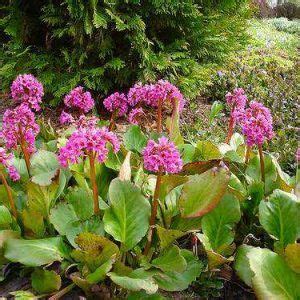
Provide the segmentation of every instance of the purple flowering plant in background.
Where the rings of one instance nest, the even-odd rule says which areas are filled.
[[[235,89],[234,89],[233,93],[229,92],[225,96],[227,104],[230,108],[231,112],[230,113],[230,117],[227,135],[226,143],[230,143],[229,142],[233,134],[234,129],[237,119],[240,114],[245,108],[247,101],[248,100],[244,90],[241,88],[237,88]]]
[[[25,74],[23,75],[19,75],[13,82],[11,86],[11,95],[13,99],[17,102],[27,104],[31,110],[32,109],[38,111],[41,109],[40,104],[42,102],[42,98],[44,95],[43,85],[32,75],[30,74]]]
[[[31,154],[35,152],[35,139],[39,131],[39,126],[36,122],[34,113],[32,112],[27,104],[22,104],[13,109],[7,109],[4,114],[3,117],[2,129],[0,134],[4,142],[7,149],[17,149],[18,146],[20,146],[23,153],[27,168],[29,174],[30,166],[30,158]]]
[[[72,108],[78,109],[80,111],[86,113],[93,109],[93,108],[95,104],[94,100],[92,97],[90,92],[86,91],[85,92],[83,86],[79,86],[70,91],[70,93],[66,95],[64,99],[64,103],[67,107]]]

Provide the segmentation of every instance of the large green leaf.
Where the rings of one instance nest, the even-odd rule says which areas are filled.
[[[10,230],[0,230],[0,267],[3,264],[7,262],[7,260],[4,256],[5,249],[4,248],[6,242],[10,239],[16,239],[20,237],[20,233],[16,231]]]
[[[49,214],[51,208],[54,206],[56,198],[56,194],[59,186],[57,183],[53,182],[51,185],[47,186],[41,186],[32,182],[30,182],[27,186],[28,206],[31,210],[39,212],[44,218],[47,218]]]
[[[8,209],[8,208],[3,205],[0,205],[0,230],[5,229],[10,229],[10,224],[11,224],[13,220],[11,214]]]
[[[99,267],[92,273],[89,274],[86,278],[86,279],[90,284],[94,284],[104,280],[106,276],[106,275],[111,269],[113,265],[114,261],[114,259],[110,259],[104,263]]]
[[[273,190],[277,188],[277,170],[275,165],[270,155],[265,154],[264,156],[265,170],[265,190],[266,194],[270,194]],[[259,182],[261,181],[261,177],[260,160],[258,155],[255,155],[249,162],[246,171],[246,176],[248,183]]]
[[[204,234],[208,237],[212,249],[218,253],[223,254],[223,250],[224,250],[232,243],[234,239],[233,228],[234,224],[240,220],[241,216],[240,210],[240,206],[239,202],[233,195],[227,194],[222,198],[217,207],[207,214],[202,218],[202,230]]]
[[[300,291],[300,275],[291,270],[282,257],[268,249],[255,248],[255,247],[243,245],[239,248],[235,263],[235,268],[239,276],[249,285],[253,288],[258,299],[272,299],[276,300],[291,299],[289,300],[299,299]]]
[[[212,210],[218,203],[223,196],[225,194],[230,177],[229,170],[225,167],[216,167],[203,173],[199,175],[195,175],[189,176],[188,182],[183,185],[182,193],[179,202],[181,213],[183,217],[189,218],[202,216]]]
[[[160,256],[153,260],[152,260],[151,264],[155,267],[156,267],[166,272],[170,271],[173,272],[182,272],[187,269],[187,264],[184,258],[181,254],[180,250],[177,246],[173,246],[167,250],[160,255]]]
[[[108,274],[108,275],[114,283],[128,290],[133,291],[138,291],[142,290],[146,291],[146,293],[150,294],[154,294],[157,290],[158,289],[158,285],[157,285],[152,277],[152,273],[144,270],[145,269],[137,269],[127,275],[127,276],[123,275],[119,275],[113,272],[109,273]]]
[[[204,141],[199,141],[196,146],[196,152],[195,150],[194,160],[199,160],[204,161],[218,159],[222,158],[222,155],[217,145],[208,140]]]
[[[57,173],[59,169],[59,163],[56,154],[52,152],[44,150],[38,150],[31,158],[31,171],[32,179],[31,179],[33,182],[42,186],[46,186],[51,184],[52,180],[55,176]]]
[[[207,256],[208,262],[208,266],[209,270],[213,270],[222,265],[230,262],[234,259],[231,257],[228,258],[224,256],[225,254],[221,254],[215,251],[212,247],[208,238],[205,234],[197,233],[196,235],[202,244],[205,250]],[[226,254],[230,255],[231,255],[234,249],[233,245],[229,245],[228,247],[224,248],[222,252],[226,252]]]
[[[9,260],[13,262],[19,262],[27,266],[39,266],[51,263],[55,261],[62,261],[63,258],[67,256],[65,246],[61,237],[54,237],[53,238],[49,238],[33,240],[15,239],[10,239],[6,241],[5,248],[5,257]]]
[[[300,231],[300,204],[297,200],[296,196],[292,194],[284,192],[280,190],[275,190],[269,198],[269,201],[262,201],[259,206],[259,218],[260,222],[266,231],[274,238],[279,241],[279,244],[282,248],[295,241],[299,237]]]
[[[60,235],[65,235],[72,246],[76,247],[75,239],[78,234],[84,232],[89,232],[102,235],[104,234],[103,224],[100,218],[96,216],[92,216],[93,212],[93,205],[91,196],[88,192],[84,192],[85,189],[80,188],[71,191],[71,192],[67,197],[70,203],[59,203],[58,205],[51,209],[50,218],[49,216],[50,221],[54,226]],[[83,202],[90,202],[88,204]]]
[[[136,125],[131,125],[124,135],[124,144],[127,150],[134,151],[141,153],[142,149],[146,146],[147,141],[146,137],[142,131],[141,131],[140,127]]]
[[[90,271],[93,272],[103,264],[107,262],[108,260],[117,258],[119,254],[119,250],[117,246],[111,241],[105,237],[90,233],[86,232],[78,235],[78,236],[75,240],[79,247],[79,249],[72,250],[72,257],[77,261],[86,264]]]
[[[191,282],[195,281],[196,279],[204,268],[204,266],[198,259],[198,258],[193,255],[193,253],[187,250],[181,250],[181,255],[186,259],[187,267],[185,271],[180,273],[176,272],[161,272],[155,275],[153,275],[160,289],[168,291],[181,291],[187,289]]]
[[[66,235],[68,232],[69,228],[69,224],[79,220],[79,219],[76,214],[75,211],[72,206],[66,203],[59,203],[58,205],[51,209],[50,220],[50,222],[54,225],[55,229],[59,232],[60,235]]]
[[[37,238],[41,238],[44,237],[45,231],[45,226],[43,217],[41,213],[37,211],[33,210],[29,208],[27,208],[23,210],[21,215],[24,227],[25,227],[26,236],[33,236]]]
[[[82,188],[72,188],[66,196],[67,202],[71,204],[77,216],[80,220],[86,220],[90,218],[93,214],[93,204],[92,191],[88,189]]]
[[[293,244],[289,244],[286,248],[284,253],[285,259],[287,263],[290,267],[293,270],[298,273],[300,273],[300,245],[299,243],[295,243]]]
[[[148,200],[144,197],[139,189],[128,181],[121,181],[117,178],[111,182],[109,189],[110,208],[105,211],[103,220],[105,231],[113,236],[115,240],[122,242],[122,247],[124,251],[131,249],[144,237],[149,227],[150,207]]]
[[[179,238],[186,234],[186,233],[183,232],[179,230],[171,229],[166,229],[160,226],[156,226],[157,232],[160,242],[160,247],[163,249],[168,247],[171,246],[174,241]]]
[[[51,271],[42,269],[36,269],[31,275],[31,280],[33,289],[37,291],[40,294],[45,294],[54,292],[60,289],[61,285],[61,278],[55,271]]]

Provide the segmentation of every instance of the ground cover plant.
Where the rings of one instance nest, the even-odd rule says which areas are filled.
[[[0,150],[1,175],[0,196],[0,260],[2,267],[1,281],[5,281],[12,274],[30,278],[30,290],[13,290],[10,294],[22,298],[47,297],[59,299],[74,289],[79,289],[88,297],[143,299],[149,297],[161,299],[172,297],[172,292],[180,291],[190,297],[200,295],[207,280],[233,268],[238,276],[250,287],[259,299],[299,299],[299,266],[300,202],[294,193],[295,179],[284,173],[274,156],[265,150],[265,146],[277,134],[273,131],[271,111],[261,103],[250,99],[241,87],[226,94],[226,104],[230,111],[225,142],[216,144],[208,140],[196,140],[188,142],[181,136],[179,127],[180,115],[186,101],[178,88],[164,80],[149,84],[135,84],[126,95],[116,91],[104,100],[105,107],[112,114],[109,122],[101,120],[92,112],[96,102],[88,91],[81,87],[71,90],[64,98],[65,109],[59,118],[64,128],[56,133],[49,124],[38,120],[38,113],[43,105],[44,86],[33,75],[19,75],[11,85],[11,95],[14,106],[4,113],[1,134],[2,146]],[[119,118],[125,116],[133,124],[121,135],[115,131]],[[156,121],[152,129],[146,126],[145,117],[150,111],[155,112]]]

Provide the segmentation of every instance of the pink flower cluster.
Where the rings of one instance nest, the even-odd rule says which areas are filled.
[[[95,104],[94,100],[91,95],[90,92],[86,91],[86,93],[83,88],[84,87],[79,86],[75,88],[66,96],[65,95],[64,102],[67,107],[71,107],[79,109],[85,112],[86,113],[91,110],[94,106]]]
[[[132,124],[136,124],[137,125],[139,123],[140,119],[144,114],[145,116],[145,114],[142,108],[135,108],[131,110],[128,117],[128,121]]]
[[[8,173],[10,177],[13,181],[18,181],[20,178],[20,176],[17,170],[11,163],[13,156],[12,154],[8,154],[4,148],[0,147],[0,164],[4,166],[7,170]]]
[[[144,167],[148,170],[154,172],[159,172],[176,173],[180,172],[183,166],[183,163],[180,157],[180,154],[178,150],[175,146],[173,142],[169,142],[169,140],[165,137],[160,137],[157,144],[154,140],[149,140],[147,146],[143,149]]]
[[[233,109],[235,109],[240,110],[245,108],[247,101],[247,96],[245,95],[245,91],[241,88],[238,88],[234,89],[233,93],[227,93],[225,97],[226,99],[227,104]]]
[[[60,116],[59,120],[61,125],[68,125],[73,123],[74,121],[74,119],[72,115],[68,113],[63,110]]]
[[[32,109],[38,111],[40,110],[40,105],[38,105],[42,102],[42,98],[44,94],[43,86],[33,75],[29,74],[18,75],[17,77],[13,82],[11,86],[11,94],[12,98],[16,101],[20,101],[22,103],[26,103]]]
[[[127,95],[116,92],[105,99],[103,103],[105,107],[108,111],[113,112],[118,111],[118,117],[123,116],[128,112],[129,107],[133,107],[137,106],[135,111],[135,109],[129,113],[129,122],[133,123],[132,122],[134,116],[141,112],[139,109],[141,105],[146,105],[152,107],[157,107],[160,99],[163,104],[170,103],[174,106],[177,101],[179,102],[180,110],[182,110],[185,104],[185,101],[183,96],[177,87],[165,80],[160,80],[154,84],[147,84],[143,85],[140,83],[135,84],[132,88],[130,88]],[[133,124],[138,124],[135,120]]]
[[[163,103],[168,102],[174,105],[176,100],[179,101],[181,111],[185,105],[185,101],[183,96],[177,87],[172,84],[168,81],[164,80],[160,80],[155,84],[148,84],[144,85],[138,84],[134,85],[128,92],[128,102],[132,107],[139,103],[143,103],[149,106],[154,107],[158,107],[158,102],[160,99]]]
[[[147,93],[147,85],[144,86],[140,83],[138,83],[129,89],[127,97],[128,104],[132,107],[136,106],[137,104],[145,102],[146,97]]]
[[[29,153],[33,153],[35,150],[35,138],[39,131],[39,127],[35,120],[35,115],[30,109],[27,104],[22,104],[12,110],[8,109],[4,112],[3,118],[2,129],[0,135],[4,140],[6,145],[6,149],[15,149],[22,141],[26,142],[26,147]]]
[[[79,159],[86,156],[91,152],[95,155],[100,163],[104,162],[107,158],[108,152],[107,143],[111,143],[114,153],[118,152],[120,148],[120,144],[116,135],[108,130],[106,127],[99,128],[93,127],[83,127],[85,128],[80,128],[74,131],[64,147],[60,148],[58,158],[60,163],[63,167],[67,167],[69,163],[73,164],[78,163]]]
[[[260,103],[255,101],[251,101],[248,108],[243,111],[240,111],[237,117],[238,122],[242,129],[243,134],[247,137],[247,143],[249,146],[258,145],[262,145],[265,140],[270,140],[274,136],[272,122],[272,118],[270,110]]]
[[[120,117],[125,115],[126,114],[128,110],[128,106],[127,97],[122,93],[116,92],[104,99],[103,103],[106,109],[111,112],[118,112],[118,116]]]

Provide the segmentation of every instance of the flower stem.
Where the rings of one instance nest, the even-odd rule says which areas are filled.
[[[48,300],[55,300],[59,299],[69,292],[70,291],[75,287],[75,283],[73,283],[69,285],[64,288],[52,296],[48,298],[50,299]]]
[[[226,141],[227,145],[229,143],[231,138],[233,134],[234,127],[234,123],[235,123],[231,112],[231,115],[229,121],[228,131]]]
[[[159,99],[158,102],[157,117],[157,132],[160,134],[162,131],[162,99]]]
[[[26,141],[25,141],[23,132],[21,126],[21,124],[19,124],[19,128],[20,142],[21,149],[23,153],[25,162],[26,163],[26,167],[29,175],[30,177],[30,155],[27,148]]]
[[[112,114],[110,119],[109,130],[110,131],[114,130],[115,126],[115,120],[117,116],[118,112],[118,110],[115,110]]]
[[[95,162],[95,157],[93,152],[91,150],[88,155],[89,156],[90,170],[90,178],[92,186],[93,194],[94,209],[94,213],[95,215],[99,214],[100,211],[98,197],[98,187],[96,181]]]
[[[0,173],[0,177],[3,184],[6,190],[10,205],[12,213],[15,218],[17,218],[17,210],[15,206],[14,200],[9,186],[5,178],[5,177],[1,171]]]
[[[260,145],[258,146],[260,161],[261,176],[261,180],[265,183],[265,171],[264,158],[262,149],[262,145]]]
[[[248,146],[247,144],[245,159],[245,164],[247,165],[249,161],[250,156],[251,146]]]
[[[148,238],[144,251],[144,255],[147,255],[150,249],[152,243],[153,231],[153,225],[155,225],[155,221],[156,219],[159,202],[158,201],[161,183],[162,179],[162,175],[160,171],[157,176],[156,185],[153,200],[152,204],[152,208],[150,220],[150,224],[149,222],[150,227],[149,231]]]

